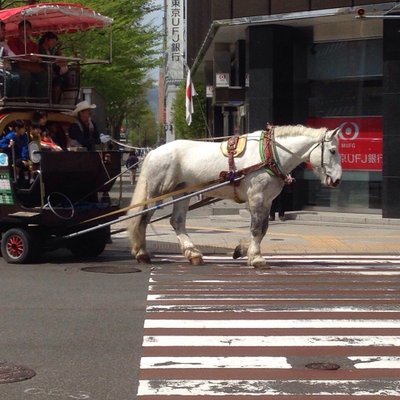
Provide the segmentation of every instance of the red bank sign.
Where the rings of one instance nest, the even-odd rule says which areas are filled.
[[[306,123],[312,127],[326,127],[330,130],[340,126],[339,139],[339,149],[341,156],[342,168],[348,170],[367,170],[382,171],[382,145],[383,117],[378,116],[376,117],[338,117],[316,118],[309,118]]]

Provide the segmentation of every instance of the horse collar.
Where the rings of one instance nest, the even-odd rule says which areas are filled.
[[[278,158],[274,144],[274,126],[268,123],[266,129],[262,132],[262,136],[260,139],[260,152],[261,158],[268,172],[271,171],[274,176],[280,177],[285,182],[289,176],[283,172],[279,162]]]

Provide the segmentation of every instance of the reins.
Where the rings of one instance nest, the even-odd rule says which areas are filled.
[[[195,190],[201,189],[207,186],[220,183],[225,183],[225,181],[221,181],[221,179],[216,179],[207,182],[193,185],[164,194],[156,197],[150,198],[144,201],[113,211],[104,215],[99,216],[82,222],[79,224],[83,224],[107,217],[112,215],[121,214],[132,209],[136,208],[161,201],[167,198],[194,191]],[[231,182],[226,181],[226,185]]]
[[[232,183],[228,181],[221,182],[217,180],[211,182],[220,182],[208,187],[204,188],[192,193],[189,193],[179,198],[168,201],[162,204],[151,207],[137,212],[131,215],[122,216],[117,219],[98,225],[73,233],[63,236],[63,239],[68,239],[88,233],[103,227],[109,226],[146,213],[150,211],[154,211],[164,207],[175,203],[192,197],[198,195],[223,187]],[[143,202],[133,205],[127,208],[134,208],[138,207],[142,204],[145,204],[157,201],[156,198],[167,197],[171,197],[174,193],[168,193],[168,194],[147,200]],[[82,222],[81,224],[96,220],[100,218],[111,215],[116,213],[109,213],[109,214],[98,217]],[[184,191],[188,192],[190,188],[185,188],[175,192],[180,192]],[[235,181],[241,179],[243,178],[235,178]],[[122,210],[118,210],[118,212],[122,212]],[[199,185],[193,185],[193,187]]]

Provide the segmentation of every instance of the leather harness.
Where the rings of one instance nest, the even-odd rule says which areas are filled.
[[[237,135],[230,137],[227,144],[228,156],[228,164],[229,170],[220,172],[220,177],[222,181],[229,180],[233,182],[234,179],[258,170],[264,167],[268,170],[272,172],[272,174],[280,178],[284,181],[286,181],[288,177],[280,168],[274,157],[274,148],[273,144],[274,134],[274,126],[268,123],[265,130],[263,132],[263,149],[262,157],[263,161],[254,165],[238,170],[236,170],[234,159],[235,151],[237,147],[239,136]],[[240,181],[234,182],[234,186],[240,186]]]

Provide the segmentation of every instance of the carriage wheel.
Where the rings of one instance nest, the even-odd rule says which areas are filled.
[[[19,228],[12,228],[4,233],[2,236],[1,245],[1,249],[2,255],[6,262],[16,264],[22,264],[33,258],[34,255],[38,254],[38,249],[35,245],[29,232],[23,229]]]
[[[106,246],[109,236],[109,229],[103,229],[96,232],[89,233],[72,239],[68,241],[67,246],[68,248],[74,256],[83,258],[90,257],[95,257],[101,254],[104,250]]]

